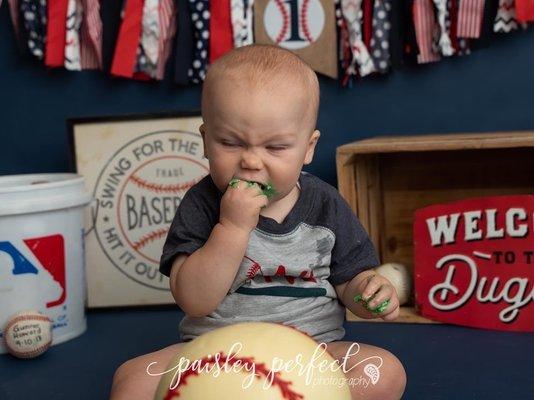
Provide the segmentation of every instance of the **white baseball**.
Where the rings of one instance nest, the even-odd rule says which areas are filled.
[[[210,331],[185,344],[179,351],[164,370],[154,400],[171,399],[243,399],[266,400],[313,399],[346,400],[351,399],[350,390],[340,364],[313,339],[300,331],[281,324],[258,322],[246,322],[227,326]],[[162,371],[162,367],[155,367],[154,371]],[[149,374],[151,368],[146,368]]]
[[[52,324],[49,318],[37,311],[23,311],[11,317],[8,321],[3,330],[3,338],[7,351],[14,356],[20,358],[34,358],[45,352],[50,346],[52,342]]]
[[[389,280],[396,289],[399,301],[399,305],[405,304],[409,299],[411,294],[412,286],[412,280],[411,275],[407,269],[403,264],[395,263],[386,263],[375,269],[375,271]]]

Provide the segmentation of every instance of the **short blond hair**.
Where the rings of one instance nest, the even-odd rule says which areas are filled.
[[[205,118],[206,100],[215,81],[231,77],[240,80],[257,87],[267,88],[271,85],[276,85],[281,81],[300,82],[309,93],[310,104],[309,108],[312,127],[311,132],[316,127],[320,98],[319,82],[316,74],[307,63],[290,51],[277,46],[269,45],[253,44],[233,49],[218,59],[208,68],[202,91],[202,114]]]

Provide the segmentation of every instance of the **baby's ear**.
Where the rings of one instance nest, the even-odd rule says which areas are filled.
[[[315,148],[319,138],[320,138],[320,132],[319,130],[315,130],[310,137],[308,142],[307,149],[304,161],[304,165],[307,165],[311,163],[313,159],[314,153]]]

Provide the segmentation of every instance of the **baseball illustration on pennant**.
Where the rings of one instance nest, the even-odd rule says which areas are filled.
[[[3,330],[3,338],[5,346],[9,353],[16,357],[25,359],[37,357],[46,351],[50,346],[52,342],[52,324],[49,318],[37,311],[22,311],[9,319]]]
[[[155,400],[170,399],[250,399],[293,400],[312,399],[347,400],[351,399],[350,391],[341,365],[322,347],[313,338],[298,330],[282,324],[258,322],[245,322],[224,327],[206,333],[184,345],[170,363],[162,376],[155,396]],[[146,370],[150,375],[150,364]]]
[[[273,42],[282,47],[292,50],[305,48],[316,42],[323,31],[325,24],[325,13],[322,5],[319,0],[270,0],[265,8],[264,19],[264,24],[267,34]]]

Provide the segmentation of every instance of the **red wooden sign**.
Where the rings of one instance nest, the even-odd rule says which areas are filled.
[[[534,295],[534,196],[518,195],[480,198],[427,207],[416,211],[414,225],[415,290],[416,308],[421,315],[434,320],[473,327],[511,331],[534,331],[534,308],[532,302]]]

